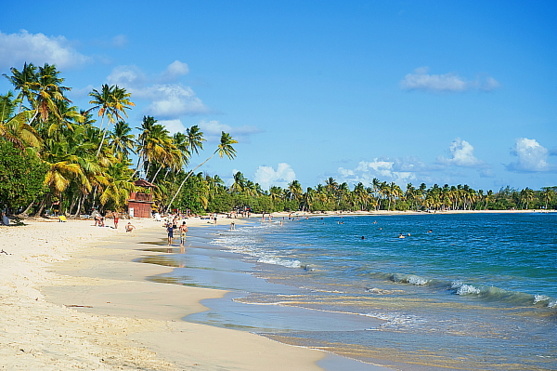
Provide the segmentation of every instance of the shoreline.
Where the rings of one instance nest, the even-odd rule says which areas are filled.
[[[78,368],[92,369],[201,370],[235,369],[240,370],[281,370],[287,368],[304,370],[341,369],[332,365],[344,361],[327,352],[289,345],[255,334],[183,321],[184,316],[205,310],[201,300],[222,297],[228,291],[152,282],[149,277],[172,271],[172,267],[135,262],[141,257],[161,255],[158,251],[146,251],[158,239],[165,240],[165,233],[159,221],[135,219],[131,222],[139,228],[131,233],[125,233],[122,223],[119,229],[92,227],[92,220],[70,220],[66,223],[32,220],[24,227],[0,227],[5,254],[0,254],[0,306],[3,314],[0,318],[0,369],[34,369],[52,370]],[[290,213],[295,217],[325,217],[389,215],[431,215],[430,212],[384,212]],[[516,213],[555,212],[555,210],[505,210],[473,211],[467,210],[447,213]],[[252,214],[251,218],[219,219],[221,229],[234,221],[237,225],[261,220],[262,214]],[[186,221],[189,227],[209,227],[215,225],[197,218]],[[288,217],[289,213],[273,213],[273,218]]]
[[[323,352],[284,344],[250,333],[185,322],[180,318],[204,309],[199,301],[224,295],[225,291],[148,282],[145,277],[169,271],[168,267],[132,262],[135,258],[155,253],[139,250],[136,244],[149,241],[149,233],[164,236],[164,231],[157,232],[155,228],[161,224],[149,220],[132,222],[139,228],[129,234],[123,231],[91,226],[91,221],[70,220],[66,223],[31,221],[26,227],[5,227],[0,230],[7,254],[0,256],[0,284],[5,288],[1,294],[0,339],[0,368],[13,370],[22,369],[56,370],[78,368],[86,369],[207,370],[235,369],[240,370],[279,370],[283,369],[320,370],[316,363],[327,355]],[[188,226],[205,225],[188,220]]]

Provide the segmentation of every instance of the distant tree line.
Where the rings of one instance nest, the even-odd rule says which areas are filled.
[[[83,109],[75,107],[65,94],[71,89],[63,85],[64,80],[54,65],[36,66],[26,63],[21,70],[12,67],[9,75],[3,75],[13,84],[13,89],[0,97],[0,208],[14,214],[41,215],[54,212],[69,215],[89,214],[94,207],[102,211],[124,211],[132,191],[152,192],[156,211],[187,210],[197,213],[225,212],[250,209],[253,213],[300,210],[313,212],[343,210],[347,211],[402,210],[463,210],[556,209],[556,187],[547,187],[540,190],[504,188],[495,193],[491,191],[475,190],[466,185],[435,185],[428,187],[423,183],[416,187],[409,183],[404,190],[398,185],[374,179],[370,184],[359,183],[352,187],[329,178],[324,183],[304,190],[296,179],[285,188],[274,186],[266,191],[238,171],[234,176],[233,183],[227,187],[220,177],[207,175],[198,169],[215,156],[233,158],[237,155],[233,145],[238,142],[222,131],[220,141],[208,157],[197,164],[192,164],[193,158],[201,154],[205,140],[203,132],[196,125],[173,135],[153,117],[146,115],[136,128],[136,136],[126,119],[128,111],[134,106],[130,93],[116,85],[104,85],[90,92],[90,106]],[[154,189],[143,189],[133,184],[141,178],[155,185]]]
[[[387,210],[410,211],[443,210],[499,210],[522,209],[555,209],[557,205],[557,187],[548,187],[535,191],[529,188],[518,190],[507,187],[495,192],[491,191],[475,190],[466,185],[450,186],[446,184],[442,186],[435,184],[428,188],[424,182],[417,187],[408,182],[404,190],[394,182],[389,183],[375,179],[367,186],[360,182],[351,188],[346,182],[340,183],[329,177],[323,184],[308,188],[304,191],[296,179],[285,188],[273,186],[268,190],[263,190],[257,183],[245,178],[241,172],[237,172],[231,185],[227,187],[218,176],[213,177],[199,173],[190,179],[187,187],[189,191],[182,195],[180,206],[190,208],[197,212],[222,212],[234,209],[243,209],[248,208],[257,213],[283,211],[307,211],[311,212],[330,211],[368,211]]]

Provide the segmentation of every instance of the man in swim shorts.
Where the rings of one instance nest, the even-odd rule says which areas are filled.
[[[180,234],[180,246],[183,247],[185,243],[187,234],[188,228],[185,221],[183,221],[182,226],[181,224],[179,228]]]
[[[169,222],[167,225],[168,244],[169,247],[172,244],[173,240],[174,225],[173,224]]]

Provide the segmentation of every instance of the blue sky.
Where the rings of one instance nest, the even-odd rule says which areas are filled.
[[[237,170],[266,189],[271,185],[285,186],[296,178],[304,188],[323,183],[329,177],[352,184],[361,181],[368,186],[373,178],[400,184],[467,184],[476,189],[498,190],[503,186],[540,188],[557,185],[557,2],[551,1],[224,1],[100,1],[92,2],[66,1],[33,1],[24,7],[12,2],[3,5],[0,14],[0,73],[9,74],[9,67],[21,68],[24,62],[56,64],[72,90],[68,95],[82,109],[90,108],[88,92],[104,83],[121,85],[130,91],[136,105],[127,119],[131,127],[139,126],[144,115],[152,115],[173,132],[198,124],[208,139],[205,147],[212,152],[222,129],[238,140],[236,160],[213,159],[202,169],[228,181]],[[12,89],[6,79],[0,79],[0,93]],[[192,160],[192,167],[206,159],[206,153]]]

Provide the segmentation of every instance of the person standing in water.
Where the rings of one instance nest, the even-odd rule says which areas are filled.
[[[174,226],[173,224],[169,222],[167,225],[167,230],[168,242],[168,246],[171,246],[174,236],[173,238]]]
[[[185,242],[188,229],[188,228],[185,221],[183,221],[182,226],[181,224],[179,228],[180,234],[180,247],[184,247]]]

